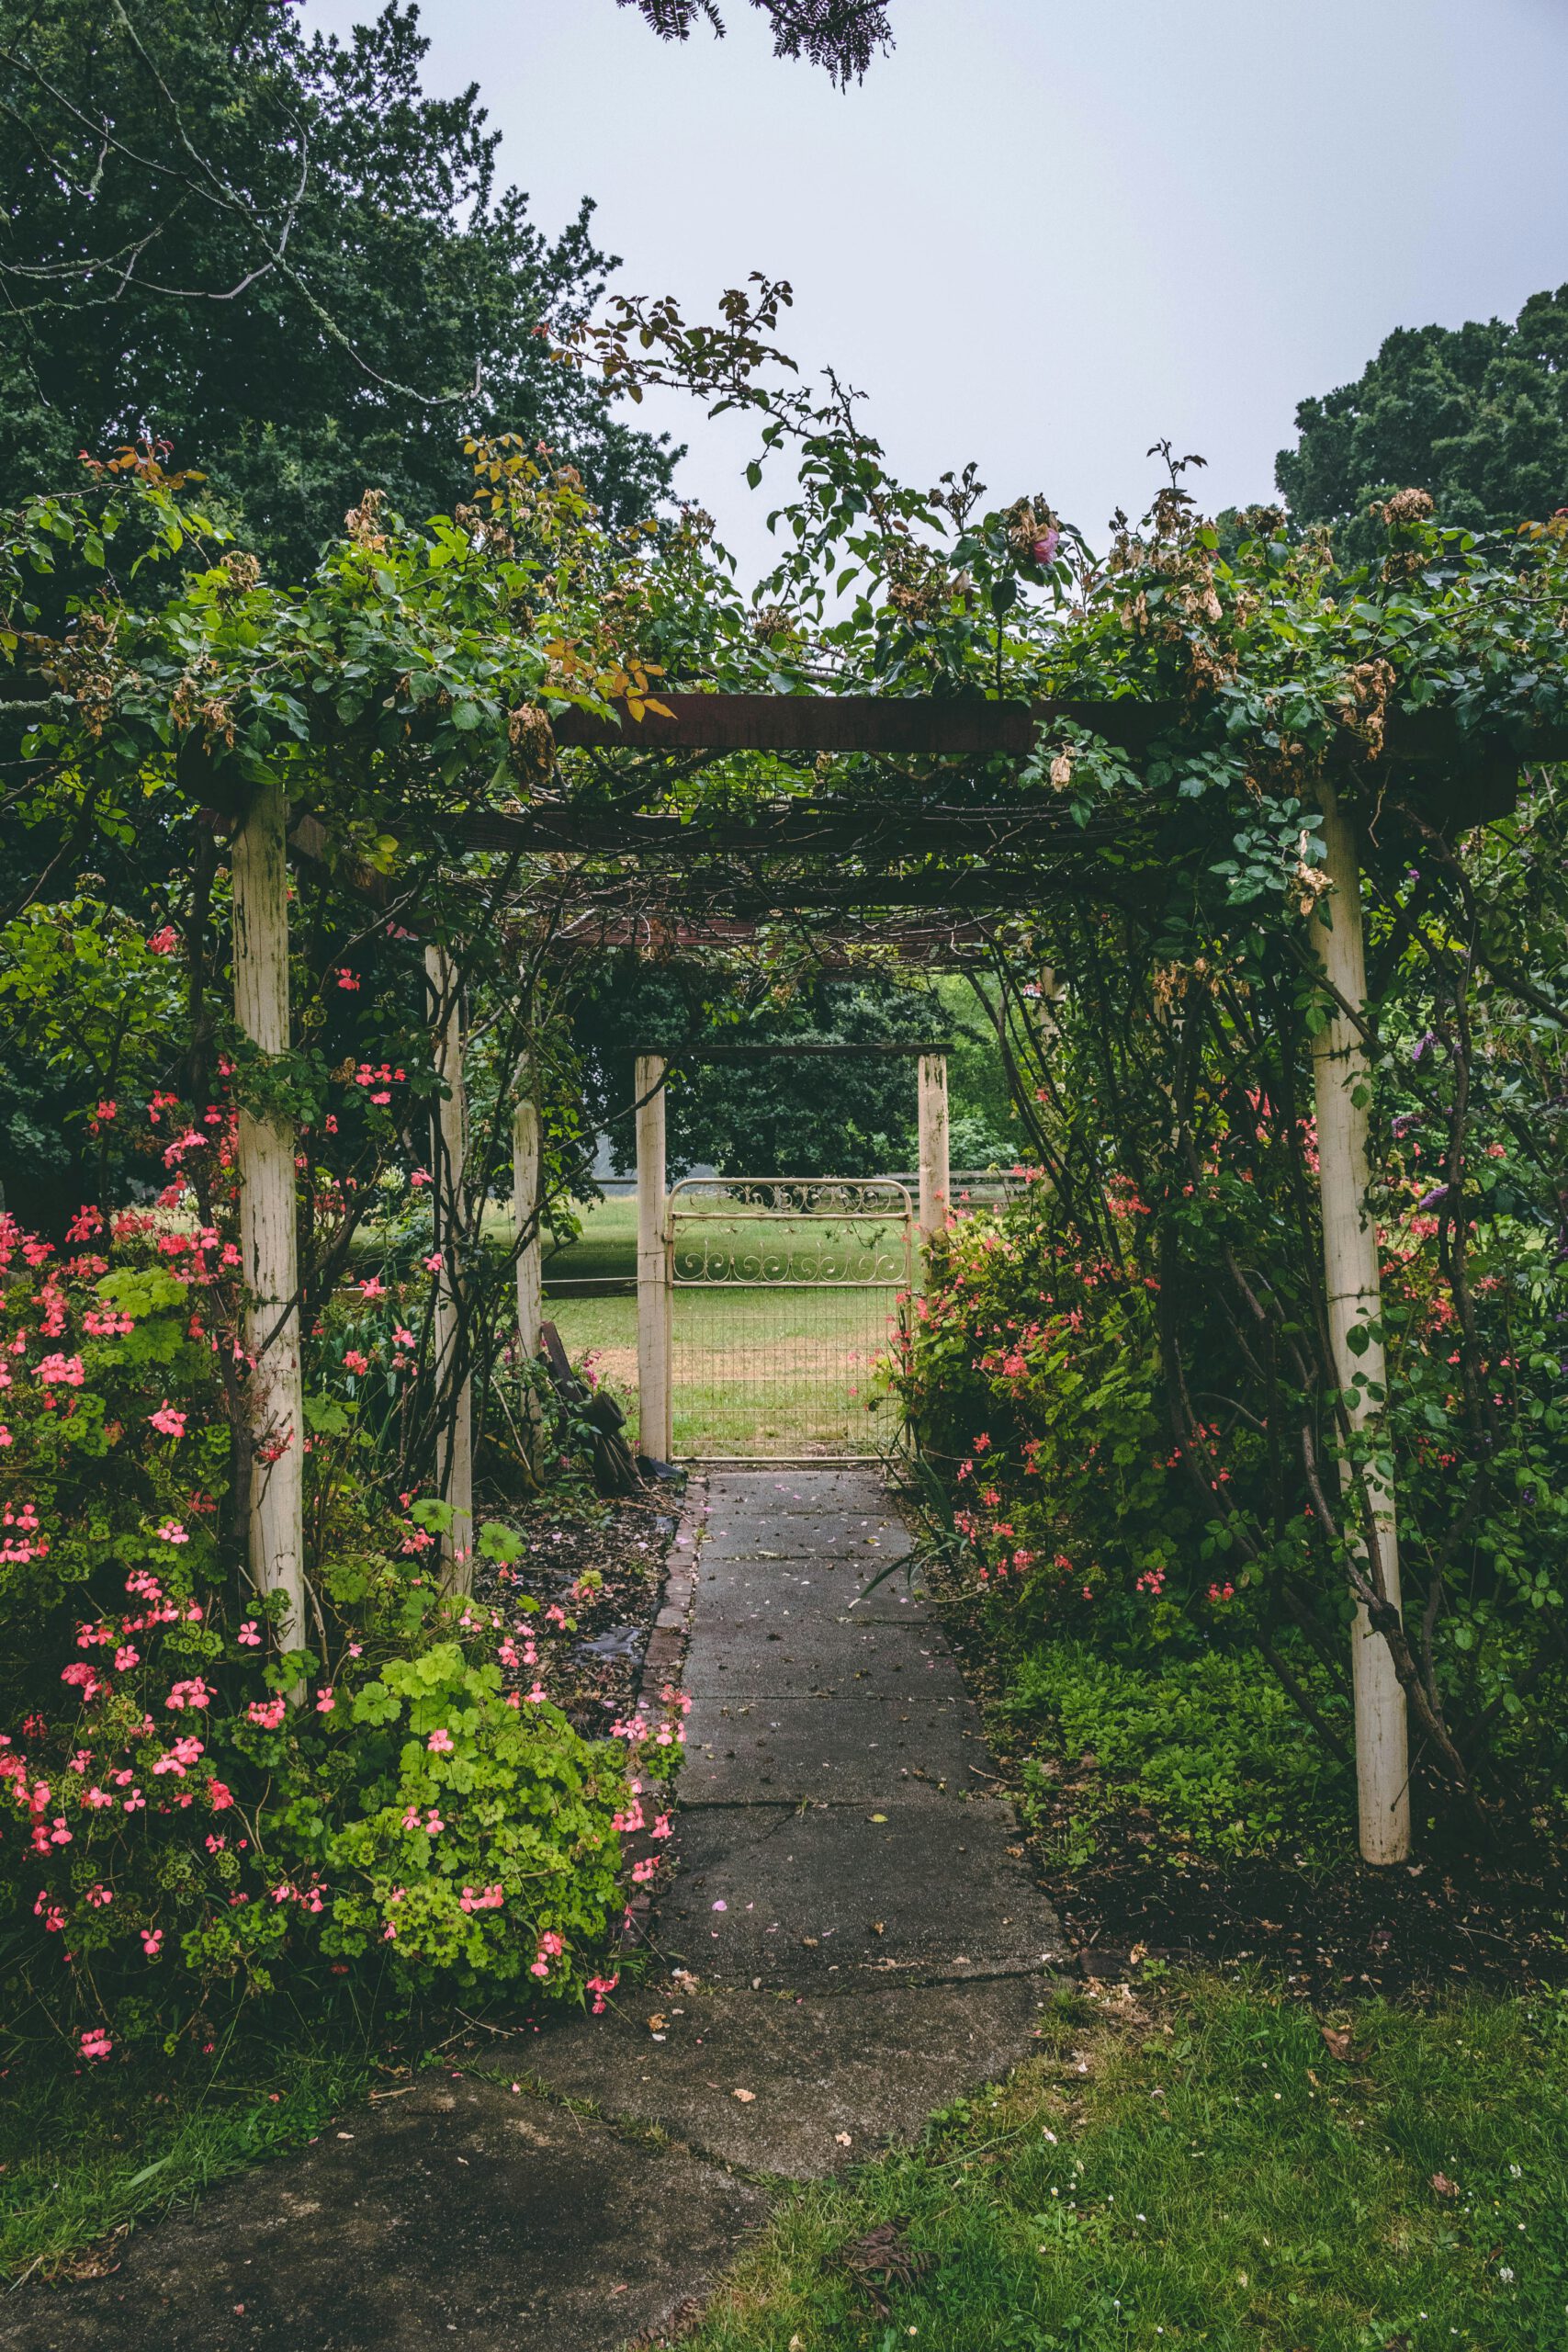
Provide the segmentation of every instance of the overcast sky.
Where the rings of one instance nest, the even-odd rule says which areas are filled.
[[[816,69],[773,61],[763,18],[743,0],[721,0],[729,37],[665,46],[615,0],[434,0],[423,11],[433,93],[476,80],[503,138],[502,165],[553,231],[591,194],[600,243],[622,256],[621,286],[676,296],[696,316],[754,268],[790,278],[797,297],[783,339],[803,363],[831,363],[870,396],[868,416],[898,471],[923,482],[973,457],[998,499],[1041,489],[1098,544],[1113,504],[1141,510],[1156,477],[1144,452],[1158,435],[1209,458],[1201,491],[1212,507],[1265,497],[1298,400],[1353,378],[1392,327],[1514,313],[1530,292],[1568,280],[1568,6],[1563,0],[890,0],[897,48],[845,94]],[[761,507],[739,478],[750,441],[684,407],[659,413],[692,447],[681,478],[752,571],[767,561]],[[361,0],[304,0],[306,20],[340,31],[370,12]]]

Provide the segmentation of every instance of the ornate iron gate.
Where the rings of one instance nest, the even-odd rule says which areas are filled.
[[[671,1188],[665,1224],[675,1454],[739,1460],[869,1458],[886,1449],[893,1408],[874,1375],[906,1310],[914,1272],[915,1212],[909,1188],[896,1179],[688,1178]]]

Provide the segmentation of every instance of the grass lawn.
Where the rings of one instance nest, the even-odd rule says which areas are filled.
[[[892,1434],[888,1409],[866,1410],[875,1401],[874,1364],[885,1350],[897,1292],[810,1279],[821,1270],[843,1266],[847,1250],[864,1234],[808,1219],[754,1222],[705,1217],[701,1235],[709,1266],[743,1262],[761,1244],[765,1247],[770,1281],[676,1286],[673,1309],[674,1448],[677,1454],[780,1455],[877,1452]],[[592,1353],[597,1372],[636,1420],[637,1320],[635,1297],[604,1294],[547,1298],[546,1308],[574,1362]],[[545,1280],[622,1282],[636,1276],[636,1204],[614,1198],[587,1212],[581,1238],[545,1259]],[[690,1246],[678,1254],[678,1268],[695,1269]],[[887,1245],[897,1245],[897,1227],[879,1228]]]
[[[1042,2033],[1042,2051],[1003,2086],[935,2120],[921,2148],[876,2160],[841,2182],[793,2190],[684,2347],[689,2352],[1158,2352],[1181,2345],[1234,2352],[1554,2352],[1568,2341],[1568,2014],[1555,1996],[1460,2003],[1427,2015],[1371,2002],[1338,2015],[1353,2030],[1337,2056],[1310,2009],[1264,1986],[1180,1977],[1134,1994],[1066,1995]],[[914,2277],[887,2284],[883,2313],[844,2262],[856,2240],[891,2222],[913,2258]]]

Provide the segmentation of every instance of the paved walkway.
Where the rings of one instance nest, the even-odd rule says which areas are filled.
[[[23,2311],[0,2313],[0,2346],[15,2352],[125,2352],[154,2341],[165,2352],[417,2352],[454,2333],[477,2352],[606,2352],[707,2290],[771,2203],[770,2182],[823,2175],[916,2133],[930,2111],[1004,2072],[1026,2052],[1063,1939],[1025,1869],[1010,1810],[993,1796],[981,1731],[933,1612],[901,1568],[909,1540],[870,1471],[826,1468],[723,1472],[712,1479],[684,1680],[692,1698],[674,1874],[653,1918],[654,1971],[611,2014],[466,2056],[482,2078],[432,2075],[294,2159],[220,2190],[196,2214],[130,2240],[123,2269],[107,2281],[18,2296]]]

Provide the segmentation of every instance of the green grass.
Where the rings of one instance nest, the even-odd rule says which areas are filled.
[[[1043,2028],[1041,2052],[1003,2086],[939,2118],[920,2149],[879,2159],[843,2181],[791,2191],[683,2352],[1157,2352],[1181,2346],[1237,2352],[1556,2352],[1568,2341],[1568,2028],[1556,1999],[1461,2003],[1427,2017],[1370,2002],[1357,2010],[1348,2062],[1333,2058],[1310,2011],[1267,1990],[1200,1979],[1140,1998],[1066,1999]],[[845,2245],[892,2220],[928,2266],[879,2318],[843,2267]]]
[[[38,2059],[14,2063],[0,2080],[0,2278],[57,2275],[86,2248],[131,2224],[145,2224],[246,2166],[307,2141],[344,2110],[362,2101],[385,2069],[351,2025],[332,2031],[324,2023],[310,2034],[186,2052],[175,2061],[151,2054],[134,2064],[83,2070]]]
[[[677,1455],[872,1453],[891,1434],[889,1408],[868,1413],[865,1400],[874,1394],[874,1366],[886,1346],[896,1292],[810,1281],[824,1262],[843,1263],[843,1228],[806,1219],[755,1222],[705,1217],[701,1230],[710,1266],[763,1244],[768,1254],[770,1282],[756,1287],[727,1283],[677,1286],[673,1302],[674,1446]],[[574,1362],[592,1354],[598,1373],[636,1420],[637,1312],[634,1296],[593,1295],[547,1298],[546,1308]],[[635,1273],[635,1203],[616,1198],[588,1211],[581,1238],[545,1261],[545,1281],[623,1279]],[[881,1233],[896,1246],[897,1228],[884,1227]],[[694,1263],[689,1244],[677,1263]]]

